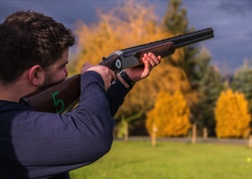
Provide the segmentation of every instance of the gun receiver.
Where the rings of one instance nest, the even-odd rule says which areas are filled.
[[[174,53],[176,48],[179,48],[205,40],[209,39],[214,37],[213,30],[212,28],[207,28],[202,30],[201,30],[190,33],[169,38],[149,43],[128,48],[117,51],[113,53],[102,61],[100,64],[106,66],[112,70],[116,72],[120,72],[121,70],[142,64],[143,63],[139,60],[142,54],[149,52],[153,53],[157,56],[165,57]],[[28,95],[21,98],[19,102],[38,111],[58,113],[62,113],[70,109],[77,104],[80,94],[80,74],[71,77],[58,84],[40,90],[34,93]]]

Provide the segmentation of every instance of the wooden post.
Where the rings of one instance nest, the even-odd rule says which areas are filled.
[[[155,124],[153,124],[152,127],[152,132],[151,136],[152,144],[153,147],[156,147],[156,138],[157,128]]]
[[[249,126],[250,126],[249,135],[248,142],[248,146],[249,148],[252,147],[252,121],[250,121]]]
[[[249,134],[248,145],[249,148],[252,147],[252,134]]]
[[[207,140],[208,136],[208,134],[207,127],[203,127],[203,139],[206,140]]]
[[[124,141],[128,141],[129,133],[128,129],[129,131],[128,127],[128,123],[125,119],[124,122],[124,126],[123,124],[124,128]]]
[[[196,134],[197,128],[196,123],[193,123],[192,128],[192,137],[191,141],[192,143],[196,143]]]

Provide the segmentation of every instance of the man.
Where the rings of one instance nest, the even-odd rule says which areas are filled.
[[[113,138],[112,135],[114,122],[112,117],[123,102],[124,98],[133,86],[135,82],[145,78],[149,75],[153,67],[160,63],[160,57],[156,57],[151,53],[145,54],[141,59],[145,66],[126,69],[123,76],[116,74],[106,67],[100,65],[92,66],[88,64],[83,65],[81,73],[81,90],[80,101],[77,107],[70,112],[62,114],[57,114],[46,112],[37,112],[18,103],[21,97],[36,91],[42,87],[62,81],[67,77],[68,73],[66,67],[68,60],[68,54],[69,48],[75,44],[75,39],[71,31],[65,28],[63,24],[57,22],[52,18],[39,13],[28,11],[19,11],[9,15],[0,26],[0,144],[0,177],[5,179],[12,178],[18,179],[33,178],[50,178],[65,179],[69,178],[68,171],[80,167],[87,165],[97,160],[110,150]],[[112,80],[116,82],[111,85]]]

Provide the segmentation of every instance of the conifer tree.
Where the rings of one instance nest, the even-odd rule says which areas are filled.
[[[215,103],[219,95],[223,88],[222,79],[221,75],[214,66],[210,64],[211,56],[206,49],[201,47],[196,44],[194,44],[184,47],[182,52],[183,56],[180,60],[176,61],[169,59],[169,62],[176,67],[183,69],[190,83],[192,91],[196,96],[196,102],[191,104],[190,105],[192,116],[191,120],[193,124],[197,125],[197,127],[200,127],[200,132],[203,128],[207,127],[211,135],[215,135],[215,126],[214,111]],[[166,30],[171,30],[175,34],[187,33],[193,31],[194,29],[193,27],[189,27],[188,24],[187,13],[186,8],[181,7],[183,2],[180,0],[171,0],[168,7],[163,23]]]
[[[249,104],[249,110],[251,115],[252,113],[252,69],[247,60],[245,60],[242,67],[235,72],[233,79],[231,83],[231,87],[234,91],[238,91],[244,94],[246,99],[248,100]]]
[[[188,27],[187,11],[186,8],[182,8],[181,6],[182,4],[181,0],[171,0],[168,5],[166,13],[163,19],[163,24],[164,30],[172,32],[174,35],[188,33],[194,30],[193,26],[192,28]],[[185,72],[190,82],[194,82],[196,78],[197,81],[199,77],[194,72],[195,68],[197,68],[197,64],[195,61],[195,57],[199,52],[199,48],[197,44],[193,44],[182,48],[182,52],[179,53],[184,54],[182,58],[176,61],[170,58],[168,58],[170,63],[171,63],[175,66],[182,68]]]
[[[189,106],[192,107],[197,103],[197,91],[192,89],[192,85],[191,84],[193,80],[192,81],[194,75],[195,76],[193,71],[195,67],[193,66],[195,65],[193,57],[197,54],[198,50],[194,45],[190,45],[185,47],[177,49],[178,53],[180,54],[180,58],[174,59],[173,60],[172,56],[168,57],[164,61],[175,68],[179,69],[179,70],[183,76],[189,83],[189,89],[188,87],[186,91],[182,89],[181,91],[184,95]],[[186,8],[182,8],[181,5],[182,5],[181,0],[171,0],[168,5],[166,13],[163,18],[162,27],[165,31],[167,31],[171,32],[175,35],[187,33],[193,30],[189,29],[188,26],[187,12]]]
[[[200,53],[197,59],[198,68],[197,71],[198,75],[202,77],[198,83],[198,85],[199,101],[193,110],[194,110],[194,117],[198,119],[197,124],[199,125],[200,129],[207,129],[208,134],[206,133],[205,132],[206,138],[208,135],[215,136],[215,123],[214,110],[216,102],[221,92],[224,88],[223,86],[222,77],[218,70],[214,66],[210,64],[211,57],[207,50],[203,48]]]

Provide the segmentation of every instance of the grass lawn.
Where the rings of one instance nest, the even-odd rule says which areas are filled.
[[[169,142],[159,142],[157,147],[152,147],[150,141],[130,141],[126,142],[120,141],[115,141],[110,152],[102,158],[91,165],[72,171],[71,174],[72,179],[247,179],[252,178],[252,149],[242,145],[219,144],[201,143],[191,144],[187,143]]]

